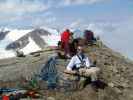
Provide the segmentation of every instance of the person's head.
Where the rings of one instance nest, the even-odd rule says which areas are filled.
[[[80,45],[77,47],[77,53],[79,54],[84,53],[84,47]]]
[[[68,29],[66,29],[66,32],[70,32],[70,30]]]
[[[72,32],[70,32],[70,33],[72,37],[74,33]]]
[[[91,30],[84,30],[84,33],[93,33],[93,31]]]
[[[61,41],[58,41],[58,49],[61,49],[62,44]]]

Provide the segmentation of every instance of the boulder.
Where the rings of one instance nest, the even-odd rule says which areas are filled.
[[[25,57],[24,53],[22,52],[24,51],[18,51],[17,49],[16,54],[16,56],[19,57]]]

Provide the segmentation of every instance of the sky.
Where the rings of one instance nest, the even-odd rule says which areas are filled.
[[[58,29],[69,28],[79,28],[84,29],[88,28],[92,30],[97,34],[100,35],[103,40],[107,44],[112,48],[123,53],[123,55],[127,56],[133,59],[133,47],[131,44],[133,41],[132,37],[133,35],[133,27],[132,29],[133,21],[133,0],[0,0],[0,27],[24,28],[29,28],[45,26]]]

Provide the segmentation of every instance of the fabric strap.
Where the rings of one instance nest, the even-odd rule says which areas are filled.
[[[82,65],[84,65],[83,57],[81,60],[81,56],[80,58],[78,54],[77,56],[79,60],[80,60]]]

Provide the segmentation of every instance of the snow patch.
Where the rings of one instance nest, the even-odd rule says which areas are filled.
[[[15,56],[15,52],[13,51],[7,51],[3,49],[0,49],[0,59],[6,58],[10,58]]]
[[[6,37],[8,39],[14,41],[18,40],[18,39],[32,31],[33,30],[19,30],[15,29],[11,31],[10,31]]]
[[[48,46],[57,46],[59,40],[60,42],[61,38],[60,35],[49,35],[47,36],[42,36],[42,37]]]
[[[29,44],[28,44],[22,49],[20,50],[24,52],[24,54],[28,54],[32,52],[34,52],[42,49],[34,42],[32,38],[29,37],[29,42],[30,40]]]
[[[44,27],[41,28],[43,29],[54,35],[59,35],[59,32],[55,29],[48,28]]]

